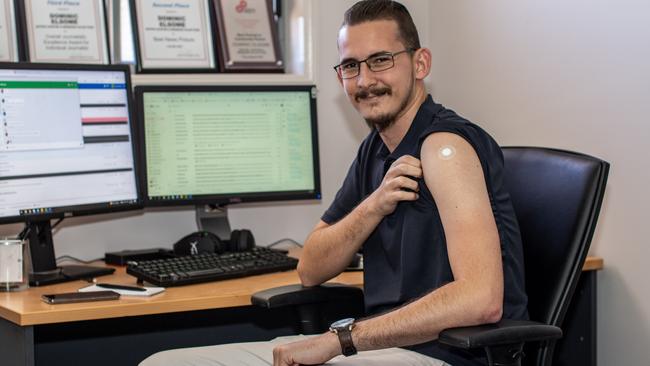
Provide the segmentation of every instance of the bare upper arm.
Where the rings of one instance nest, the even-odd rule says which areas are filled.
[[[319,221],[316,225],[312,230],[312,232],[318,231],[319,230],[330,226],[330,225],[322,220],[319,220]]]
[[[421,151],[421,159],[425,183],[432,194],[438,208],[445,233],[450,264],[455,280],[464,279],[475,281],[489,281],[491,286],[503,287],[503,278],[499,237],[487,190],[484,176],[480,161],[473,147],[464,139],[456,134],[442,132],[431,134],[426,138]]]

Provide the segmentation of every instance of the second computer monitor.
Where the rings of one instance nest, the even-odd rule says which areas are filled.
[[[142,184],[145,205],[226,204],[248,201],[260,201],[320,198],[320,188],[318,160],[315,86],[138,86],[135,91],[140,124],[140,144],[143,167]]]

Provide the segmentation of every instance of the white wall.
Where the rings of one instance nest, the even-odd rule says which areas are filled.
[[[612,164],[607,191],[591,253],[605,258],[605,269],[599,273],[598,314],[598,361],[600,365],[646,365],[650,335],[650,291],[647,260],[650,256],[648,210],[650,206],[650,153],[650,2],[638,0],[542,1],[495,0],[491,1],[434,1],[431,6],[430,33],[435,60],[432,81],[435,99],[485,127],[503,145],[541,145],[577,150],[603,158]]]

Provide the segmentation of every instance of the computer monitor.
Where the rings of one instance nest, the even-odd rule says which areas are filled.
[[[196,205],[199,229],[213,232],[223,240],[229,240],[230,230],[224,206],[233,203],[321,198],[317,136],[316,89],[310,86],[137,86],[134,91],[139,120],[139,141],[142,171],[142,193],[145,206],[178,205]],[[220,206],[222,210],[204,211],[206,205]]]
[[[125,66],[97,66],[0,63],[0,117],[2,132],[0,139],[0,223],[25,222],[33,270],[30,281],[33,286],[112,273],[111,269],[81,266],[69,266],[57,267],[52,237],[51,219],[140,208],[132,118],[131,114],[129,69]]]

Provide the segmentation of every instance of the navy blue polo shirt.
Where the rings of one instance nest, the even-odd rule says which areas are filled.
[[[430,133],[443,132],[454,133],[465,139],[475,150],[481,163],[492,209],[500,238],[504,275],[504,318],[527,319],[527,298],[524,285],[524,266],[521,240],[515,213],[503,183],[503,157],[499,146],[484,130],[433,101],[430,95],[419,109],[406,135],[394,151],[390,153],[377,132],[373,130],[361,145],[342,186],[331,205],[321,218],[325,223],[334,224],[348,214],[364,199],[378,188],[391,164],[403,155],[411,155],[419,159],[423,141]],[[423,178],[419,180],[420,195],[418,201],[400,201],[393,213],[385,217],[363,244],[364,264],[364,288],[366,311],[369,315],[387,311],[426,294],[452,281],[453,277],[448,258],[444,231],[435,201]],[[442,360],[454,366],[485,364],[483,358],[464,351],[457,351],[433,341],[409,348]]]

